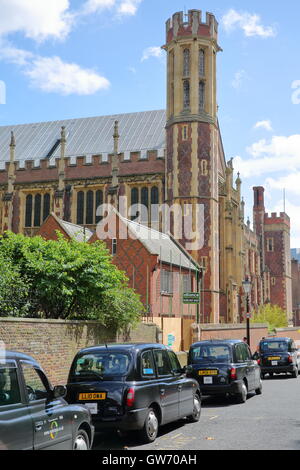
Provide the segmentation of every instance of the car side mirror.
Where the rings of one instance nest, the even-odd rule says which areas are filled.
[[[190,365],[185,365],[182,370],[183,370],[184,373],[187,374],[192,372],[193,370],[192,366]]]
[[[53,387],[53,394],[54,398],[61,398],[66,396],[67,390],[65,386],[60,385]]]

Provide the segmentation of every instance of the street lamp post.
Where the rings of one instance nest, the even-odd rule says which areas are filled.
[[[247,332],[247,343],[249,346],[250,348],[250,298],[249,298],[251,291],[251,282],[247,277],[244,282],[243,280],[243,288],[244,292],[246,295],[246,312]]]

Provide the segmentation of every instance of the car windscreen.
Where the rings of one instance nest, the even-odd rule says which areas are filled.
[[[230,347],[226,345],[206,344],[204,345],[199,345],[192,348],[190,352],[190,363],[224,363],[232,361],[232,356]]]
[[[261,342],[260,344],[260,348],[261,352],[266,353],[270,353],[275,351],[278,352],[287,352],[288,350],[288,342],[286,341],[274,341],[266,342],[268,341],[264,342]]]
[[[131,360],[131,356],[125,352],[112,352],[108,351],[104,352],[103,351],[85,354],[78,357],[74,362],[71,372],[72,380],[78,381],[93,380],[114,380],[115,378],[119,378],[127,374],[128,372]]]

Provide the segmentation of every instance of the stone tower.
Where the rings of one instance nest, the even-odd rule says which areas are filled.
[[[180,205],[185,214],[185,207],[189,208],[193,222],[191,229],[182,228],[183,236],[179,240],[205,270],[202,288],[203,293],[201,322],[219,322],[219,174],[225,171],[225,164],[217,118],[217,99],[216,60],[217,52],[221,50],[218,44],[218,24],[213,14],[206,13],[206,22],[202,22],[202,14],[200,10],[189,10],[187,16],[180,12],[176,13],[166,22],[166,43],[163,47],[167,54],[167,117],[166,132],[167,136],[166,177],[166,202],[170,206]],[[182,222],[179,217],[174,216],[173,224],[170,231],[176,232],[175,222]],[[194,236],[198,236],[198,242],[190,244]]]

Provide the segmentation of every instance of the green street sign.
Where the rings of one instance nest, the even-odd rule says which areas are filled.
[[[193,292],[191,293],[184,293],[183,296],[183,303],[186,304],[199,304],[200,302],[200,293],[198,292]]]

